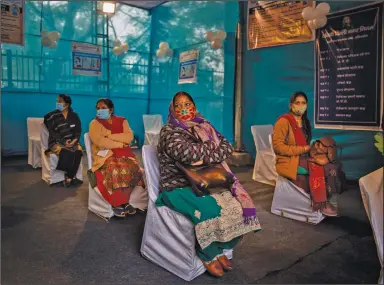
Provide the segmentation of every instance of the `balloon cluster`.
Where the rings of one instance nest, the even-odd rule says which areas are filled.
[[[312,29],[313,30],[324,27],[327,23],[327,19],[326,15],[330,13],[330,7],[328,3],[324,2],[322,2],[315,8],[311,7],[307,7],[303,9],[302,13],[302,17],[307,21],[308,27]]]
[[[168,46],[170,45],[166,42],[161,42],[159,46],[159,48],[156,52],[157,57],[162,58],[166,56],[168,57],[172,57],[173,53],[173,50]]]
[[[222,30],[217,30],[219,31],[211,32],[213,31],[206,32],[205,37],[207,41],[211,42],[211,47],[214,49],[220,49],[222,46],[222,41],[226,39],[227,34],[226,32]]]
[[[128,51],[129,47],[127,43],[121,43],[121,41],[117,39],[114,42],[114,44],[113,53],[118,56]]]
[[[41,31],[41,44],[46,47],[52,48],[53,49],[57,47],[57,42],[60,38],[60,33],[56,31],[50,32],[49,32],[45,30]]]

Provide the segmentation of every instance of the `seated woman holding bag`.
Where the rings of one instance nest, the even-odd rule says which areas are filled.
[[[83,154],[81,145],[79,144],[79,140],[81,133],[81,122],[78,116],[71,107],[72,103],[70,96],[64,94],[60,94],[57,99],[56,110],[49,113],[44,116],[44,123],[49,133],[48,144],[48,148],[45,152],[45,156],[53,153],[58,156],[59,160],[56,169],[65,172],[65,179],[63,183],[65,187],[70,187],[79,168]]]
[[[290,110],[288,114],[280,116],[275,124],[272,141],[274,151],[276,154],[276,169],[278,174],[290,180],[297,186],[311,195],[313,210],[320,210],[326,216],[337,216],[337,204],[330,202],[333,192],[327,191],[326,182],[324,171],[309,155],[311,148],[310,143],[312,138],[311,125],[307,115],[307,104],[308,100],[306,94],[302,92],[296,92],[291,96],[289,106]]]
[[[101,99],[96,103],[97,116],[90,124],[89,131],[89,135],[92,142],[92,155],[93,165],[91,170],[95,173],[97,186],[105,200],[113,206],[114,214],[118,217],[123,217],[127,214],[136,214],[136,209],[129,204],[131,192],[137,187],[141,187],[140,191],[146,191],[143,178],[142,172],[134,154],[129,146],[133,138],[133,133],[125,118],[114,115],[114,103],[109,99]]]
[[[217,277],[223,276],[225,270],[232,270],[232,264],[223,253],[223,249],[232,249],[238,242],[241,236],[249,232],[257,231],[261,229],[254,204],[251,198],[230,170],[225,161],[231,154],[233,149],[229,142],[206,120],[198,113],[193,100],[190,95],[184,92],[178,92],[174,97],[169,108],[168,123],[161,129],[158,151],[160,166],[161,192],[156,202],[156,206],[166,206],[188,217],[195,226],[196,241],[196,253],[202,261],[208,272]]]

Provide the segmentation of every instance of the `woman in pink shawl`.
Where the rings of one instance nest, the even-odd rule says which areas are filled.
[[[224,271],[232,270],[232,264],[222,252],[226,249],[232,249],[244,234],[261,230],[253,201],[237,179],[231,172],[225,161],[232,153],[233,149],[229,142],[206,120],[196,111],[195,103],[190,95],[184,92],[178,92],[174,97],[169,108],[168,123],[161,130],[158,148],[158,153],[160,164],[161,192],[156,203],[157,206],[166,206],[188,217],[195,226],[196,242],[196,250],[197,254],[210,274],[219,277],[224,276]],[[185,165],[210,165],[221,164],[234,178],[234,182],[228,191],[199,197],[195,194],[185,174],[176,166],[176,162]]]

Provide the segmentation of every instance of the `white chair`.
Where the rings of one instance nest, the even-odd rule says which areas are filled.
[[[271,208],[271,212],[274,214],[295,220],[305,222],[312,224],[317,224],[321,222],[325,217],[320,211],[312,211],[312,201],[310,195],[287,179],[279,175],[278,175],[276,184]],[[269,141],[272,142],[272,135],[269,135]]]
[[[273,125],[255,125],[251,127],[251,131],[254,139],[256,150],[256,156],[253,174],[253,180],[274,186],[276,184],[277,174],[275,164],[275,156],[269,139],[269,135],[273,133]]]
[[[48,156],[44,153],[48,148],[48,140],[49,134],[47,128],[43,123],[40,133],[41,148],[42,172],[42,179],[50,185],[64,181],[65,177],[64,171],[58,170],[56,169],[59,159],[56,155],[52,153]],[[76,179],[83,181],[83,164],[82,166],[83,159],[82,159],[78,170],[76,174]]]
[[[40,132],[44,119],[42,118],[27,118],[27,122],[28,142],[28,164],[35,168],[41,167],[41,151]]]
[[[311,199],[310,195],[287,179],[280,176],[278,176],[274,194],[271,208],[271,212],[274,214],[291,219],[312,224],[317,224],[321,222],[325,217],[320,211],[313,211],[311,204]]]
[[[93,189],[89,183],[89,186],[88,209],[95,214],[101,218],[108,222],[114,215],[112,207],[104,198],[100,192],[97,186]],[[146,189],[140,186],[135,187],[131,194],[129,202],[134,208],[147,209],[148,205],[148,193]],[[93,164],[92,157],[92,143],[87,132],[84,135],[84,139],[86,150],[87,157],[88,169],[91,169]]]
[[[163,125],[163,120],[161,115],[143,115],[143,121],[144,125],[145,133],[144,145],[157,145],[159,140],[160,134],[161,129]]]
[[[200,259],[197,257],[195,249],[195,233],[193,224],[183,215],[172,210],[166,206],[160,207],[156,207],[155,202],[158,196],[160,183],[159,164],[157,157],[156,146],[143,146],[143,161],[146,174],[147,184],[149,196],[149,204],[141,246],[141,253],[144,257],[162,267],[186,281],[190,281],[206,271]],[[232,258],[232,249],[224,252],[228,258]]]
[[[362,198],[363,202],[366,212],[371,224],[377,248],[380,264],[381,262],[381,268],[380,277],[378,283],[383,284],[383,242],[383,173],[383,168],[381,168],[363,177],[359,180],[359,184]]]

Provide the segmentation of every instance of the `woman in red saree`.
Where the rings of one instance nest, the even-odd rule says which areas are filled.
[[[337,211],[336,204],[330,203],[331,193],[327,191],[326,187],[324,169],[323,167],[319,167],[309,159],[308,154],[311,148],[310,143],[312,138],[311,125],[307,115],[307,104],[308,100],[306,94],[302,92],[296,92],[291,96],[290,103],[290,112],[279,117],[275,125],[272,140],[274,151],[276,154],[276,169],[278,174],[291,180],[295,185],[311,194],[313,209],[320,210],[325,216],[337,216]]]
[[[137,187],[141,187],[143,192],[145,187],[142,172],[133,152],[129,146],[133,138],[133,133],[125,118],[114,115],[114,107],[113,102],[109,99],[101,99],[96,103],[97,116],[90,124],[89,135],[92,142],[92,157],[93,161],[92,170],[95,174],[97,182],[97,186],[104,199],[112,205],[115,215],[119,217],[123,217],[127,214],[133,214],[137,211],[129,203],[131,192]]]

